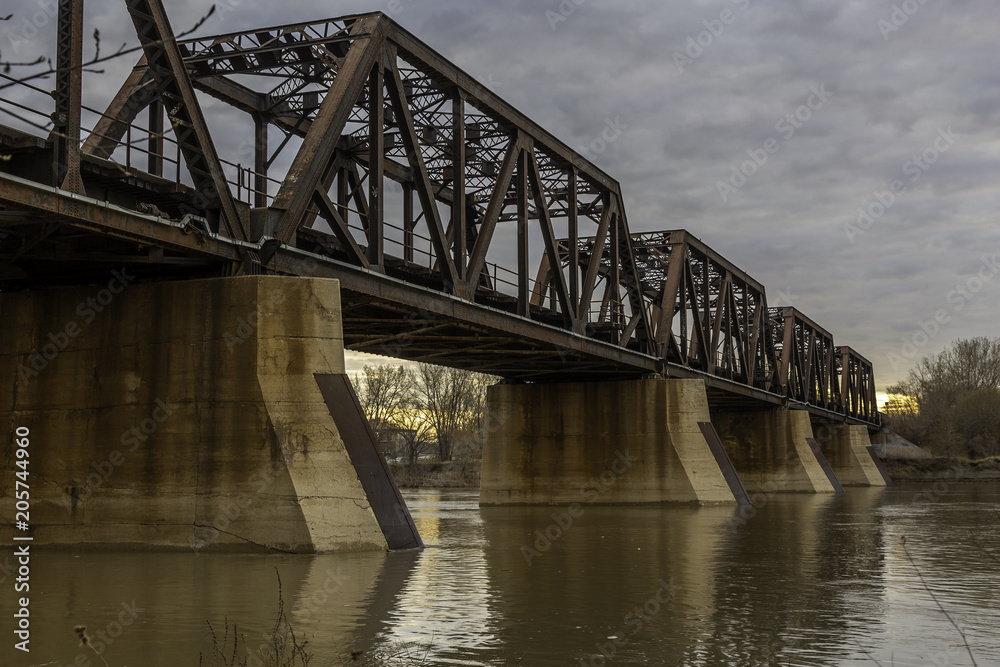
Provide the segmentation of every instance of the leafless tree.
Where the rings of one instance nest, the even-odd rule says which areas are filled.
[[[888,393],[908,396],[916,409],[889,415],[890,425],[902,435],[939,453],[977,458],[1000,455],[1000,339],[978,338],[956,340],[949,348],[938,354],[925,357],[903,382],[888,388]]]
[[[432,446],[431,435],[431,425],[423,409],[422,403],[414,397],[400,412],[397,418],[397,423],[399,430],[399,437],[402,448],[402,454],[411,465],[417,461],[421,455],[431,450]]]
[[[418,390],[424,412],[436,435],[438,458],[443,461],[451,460],[455,454],[456,444],[460,444],[463,436],[475,433],[479,438],[485,400],[485,388],[488,381],[485,376],[469,371],[425,364],[421,364],[418,369]]]
[[[412,371],[402,366],[389,366],[367,365],[355,377],[355,383],[360,403],[373,429],[377,431],[397,427],[402,415],[415,399],[415,379]]]

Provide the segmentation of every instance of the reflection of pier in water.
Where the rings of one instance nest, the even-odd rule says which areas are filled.
[[[504,547],[486,552],[491,581],[506,594],[491,598],[503,645],[525,647],[527,664],[603,664],[600,652],[615,653],[614,661],[652,660],[661,664],[706,665],[772,664],[785,646],[839,646],[846,627],[858,617],[878,617],[864,608],[882,597],[881,524],[871,511],[877,492],[846,496],[780,495],[742,526],[738,525],[739,511],[726,508],[591,507],[528,567],[518,545],[532,546],[539,530],[544,531],[565,508],[484,508],[486,541]],[[663,606],[655,602],[660,580],[670,583],[671,600]],[[855,646],[844,646],[843,653],[818,658],[822,661],[858,651]],[[550,634],[539,630],[554,624],[566,631]],[[760,591],[761,582],[771,582],[770,591]]]
[[[316,649],[314,661],[324,665],[331,660],[343,660],[352,650],[413,656],[417,661],[428,652],[436,659],[469,659],[469,655],[496,656],[502,652],[494,630],[492,595],[484,554],[487,549],[476,493],[451,494],[445,504],[439,491],[412,493],[407,503],[426,547],[421,550],[391,552],[375,558],[372,554],[317,556],[293,608],[292,624],[320,639],[311,644]],[[331,585],[330,567],[339,565],[342,585],[326,599],[318,592]],[[430,620],[436,628],[432,637],[422,630]]]

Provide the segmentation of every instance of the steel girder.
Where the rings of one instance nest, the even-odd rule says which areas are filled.
[[[832,335],[794,307],[770,308],[771,332],[778,358],[779,367],[778,378],[786,393],[792,399],[838,411],[843,409],[835,349]]]
[[[632,242],[642,294],[651,315],[658,356],[671,363],[781,395],[789,399],[869,422],[878,422],[872,364],[849,347],[834,347],[831,334],[794,308],[768,308],[765,287],[685,230],[633,233]],[[597,283],[604,287],[597,323],[614,319],[608,308],[608,294],[617,290],[612,258],[599,237],[558,240],[556,253],[547,253],[540,263],[533,301],[537,306],[556,300],[549,282],[561,273],[552,269],[554,254],[565,269],[573,262],[599,267]],[[595,253],[603,255],[599,264],[590,262]],[[587,280],[585,294],[595,282]]]
[[[428,346],[420,354],[446,363],[434,342],[465,340],[455,356],[466,368],[499,353],[546,356],[538,377],[557,380],[560,364],[581,361],[596,373],[660,373],[704,378],[716,390],[772,401],[777,395],[835,414],[847,410],[864,422],[877,423],[870,363],[852,351],[838,356],[830,336],[803,317],[784,318],[768,310],[763,286],[683,230],[632,234],[618,183],[379,12],[175,42],[160,0],[126,0],[145,53],[84,144],[85,175],[106,171],[117,148],[130,145],[134,121],[150,107],[149,124],[142,129],[149,175],[132,170],[117,180],[102,175],[101,187],[129,187],[122,206],[184,208],[194,199],[198,213],[214,221],[207,241],[173,221],[161,231],[155,223],[89,207],[80,215],[36,192],[21,198],[32,210],[74,218],[74,228],[119,236],[164,247],[178,263],[184,254],[227,261],[259,257],[261,271],[298,274],[303,264],[289,259],[304,251],[324,259],[322,275],[340,276],[357,294],[384,295],[372,309],[362,301],[350,305],[360,317],[382,317],[399,307],[424,307],[429,296],[457,320],[468,317],[473,344],[441,323],[420,330]],[[246,114],[252,122],[252,170],[220,160],[194,91],[198,90]],[[183,187],[177,165],[177,192],[188,204],[164,203],[162,117],[165,112],[194,188]],[[223,170],[237,166],[248,198],[238,201]],[[359,350],[380,345],[384,336],[359,330],[351,333]],[[528,379],[519,366],[485,361],[481,367]],[[278,181],[267,174],[283,150],[287,170]],[[268,129],[284,138],[269,147]]]
[[[872,363],[848,346],[841,346],[836,348],[837,368],[841,383],[840,396],[844,412],[849,415],[865,421],[875,422],[879,420],[876,401],[873,368]]]

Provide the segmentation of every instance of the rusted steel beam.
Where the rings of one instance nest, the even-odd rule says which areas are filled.
[[[267,176],[270,163],[268,156],[268,124],[265,117],[259,113],[253,113],[254,129],[254,194],[253,201],[255,207],[260,208],[267,206],[268,184]]]
[[[466,139],[465,116],[465,95],[457,86],[451,91],[452,105],[451,127],[452,131],[451,149],[452,153],[452,180],[451,223],[454,230],[452,241],[452,248],[457,284],[464,284],[466,277],[466,261],[468,249],[467,208],[465,189],[466,189]]]
[[[551,279],[551,283],[554,287],[566,328],[576,331],[576,313],[579,305],[572,301],[569,295],[551,219],[548,210],[547,197],[539,171],[534,149],[528,151],[524,151],[529,180],[534,196],[534,202],[538,217],[545,249],[545,256],[553,259],[549,263]]]
[[[620,194],[615,194],[619,216],[619,237],[617,253],[618,261],[623,269],[623,277],[619,278],[626,292],[632,314],[632,319],[627,328],[630,329],[627,336],[623,336],[623,345],[628,344],[634,334],[639,348],[650,353],[655,353],[656,346],[654,336],[650,305],[644,295],[642,281],[636,255],[636,247],[633,241],[634,237],[629,230],[624,202]]]
[[[386,53],[386,71],[389,75],[386,80],[391,102],[400,127],[407,156],[412,171],[416,177],[416,192],[420,200],[428,230],[439,265],[444,268],[444,283],[450,292],[461,291],[457,270],[448,244],[435,197],[416,133],[413,120],[394,54]]]
[[[362,177],[358,169],[358,165],[354,162],[350,162],[347,170],[347,181],[349,194],[358,210],[358,214],[363,228],[367,231],[370,221],[368,200],[365,190],[362,186]]]
[[[381,53],[384,39],[380,29],[380,20],[377,15],[363,18],[352,24],[351,33],[355,38],[334,81],[314,118],[308,133],[294,159],[271,205],[272,210],[276,213],[275,236],[283,243],[289,243],[294,236],[311,201],[325,167],[329,164],[348,118],[367,81],[369,73]]]
[[[83,145],[83,152],[104,159],[108,159],[120,143],[128,127],[155,96],[159,94],[152,77],[146,66],[146,57],[143,55],[97,122]]]
[[[603,211],[596,234],[593,238],[593,244],[583,282],[580,295],[578,318],[582,321],[587,321],[590,303],[596,284],[597,278],[604,252],[606,238],[611,225],[614,214],[613,203],[609,192],[604,199]]]
[[[387,62],[388,54],[383,54],[382,58],[377,58],[368,76],[368,181],[369,223],[367,231],[367,258],[371,266],[381,269],[383,265],[384,246],[383,242],[384,204],[383,184],[385,152],[384,127],[384,76],[383,63]]]
[[[361,250],[343,219],[325,191],[318,188],[315,192],[315,202],[319,208],[320,214],[330,225],[342,247],[346,250],[353,262],[365,268],[369,268],[371,261],[370,255]]]
[[[148,107],[149,115],[147,172],[153,175],[161,177],[163,172],[164,128],[163,118],[164,110],[162,103],[159,99],[154,99]]]
[[[568,240],[569,254],[568,258],[569,272],[569,285],[570,301],[574,309],[573,314],[577,332],[582,334],[579,315],[580,296],[579,263],[579,212],[577,170],[575,166],[568,169]]]
[[[169,99],[174,133],[196,188],[204,201],[206,210],[219,209],[221,223],[235,240],[249,240],[249,221],[240,215],[232,196],[185,65],[181,51],[174,37],[161,0],[126,0],[126,4],[147,60],[147,66],[162,95]]]
[[[468,274],[462,296],[471,299],[478,287],[485,263],[487,251],[492,240],[493,234],[503,208],[515,169],[516,163],[525,141],[521,133],[515,133],[510,138],[501,167],[473,248],[470,254]]]
[[[677,307],[678,295],[685,274],[686,250],[683,233],[675,235],[671,234],[672,245],[667,263],[667,270],[662,291],[660,306],[660,317],[656,329],[656,339],[660,346],[660,354],[665,358],[669,358],[669,350],[671,346],[677,348],[672,329],[672,324]]]
[[[62,189],[79,194],[85,194],[80,171],[80,145],[83,56],[83,0],[59,0],[57,23],[58,27],[55,107],[51,137],[55,146],[54,180]]]
[[[523,317],[528,317],[530,312],[530,296],[529,255],[528,218],[528,153],[526,149],[518,151],[516,175],[516,200],[517,208],[516,231],[517,273],[517,314]]]
[[[155,217],[134,212],[100,201],[72,194],[0,172],[0,199],[6,207],[41,212],[80,228],[145,244],[153,244],[199,256],[211,256],[223,261],[231,261],[240,259],[239,246],[227,243],[175,222],[169,222]]]

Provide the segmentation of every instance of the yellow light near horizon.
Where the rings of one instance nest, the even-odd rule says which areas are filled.
[[[897,411],[903,410],[906,411],[915,411],[919,408],[916,402],[911,396],[904,394],[876,394],[876,399],[879,411],[886,412],[886,406]]]

